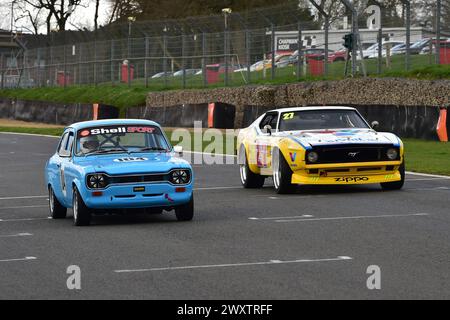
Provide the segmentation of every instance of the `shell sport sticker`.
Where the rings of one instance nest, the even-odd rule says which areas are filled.
[[[118,158],[113,160],[115,162],[122,162],[120,163],[127,162],[138,162],[147,161],[148,159],[149,158],[141,157],[126,157],[122,158]]]
[[[88,130],[84,130],[80,132],[80,136],[82,137],[86,137],[86,136],[90,135],[90,131]]]
[[[151,126],[108,126],[104,127],[97,127],[89,128],[82,130],[79,134],[80,137],[86,137],[90,135],[101,135],[120,134],[137,133],[152,134],[156,128]]]

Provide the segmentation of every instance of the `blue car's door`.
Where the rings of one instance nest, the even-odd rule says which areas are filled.
[[[65,172],[68,166],[72,164],[71,157],[72,147],[74,139],[74,132],[71,130],[67,130],[62,137],[56,154],[50,159],[48,167],[49,172],[50,182],[53,187],[54,193],[57,198],[62,204],[66,206],[70,204],[71,194],[69,197],[70,199],[68,199],[67,181],[66,177]]]
[[[60,162],[59,171],[59,177],[61,189],[62,196],[62,200],[66,207],[71,205],[72,196],[71,191],[72,193],[72,188],[70,188],[72,181],[68,177],[67,172],[71,172],[72,160],[72,149],[74,141],[74,132],[71,130],[67,130],[67,139],[64,140],[59,151]]]

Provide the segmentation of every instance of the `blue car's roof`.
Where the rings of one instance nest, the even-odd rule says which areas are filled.
[[[109,119],[105,120],[98,120],[86,121],[75,123],[67,127],[69,128],[73,128],[76,130],[78,130],[91,127],[103,126],[126,125],[151,125],[160,127],[160,125],[159,124],[155,122],[150,120],[132,119]]]

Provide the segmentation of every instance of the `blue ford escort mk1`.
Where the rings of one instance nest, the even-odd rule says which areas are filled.
[[[46,166],[46,182],[49,193],[49,206],[52,219],[66,218],[67,208],[72,208],[74,224],[78,226],[89,225],[92,214],[122,212],[116,209],[143,209],[152,213],[160,213],[164,210],[169,211],[174,209],[178,220],[192,220],[194,211],[193,188],[193,175],[192,168],[188,162],[176,156],[182,153],[181,147],[172,147],[158,124],[147,120],[130,120],[121,119],[80,122],[67,127],[62,136],[55,154],[51,157]]]

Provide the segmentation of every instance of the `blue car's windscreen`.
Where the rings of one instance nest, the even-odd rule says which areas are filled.
[[[279,126],[279,131],[313,130],[320,129],[333,129],[356,128],[363,128],[367,129],[369,127],[366,123],[356,111],[350,110],[310,110],[289,112],[285,112],[281,114]]]
[[[170,147],[159,127],[151,126],[127,125],[117,125],[115,126],[107,126],[87,128],[78,131],[76,145],[76,155],[99,154],[121,152],[141,152],[164,151],[168,151]]]

